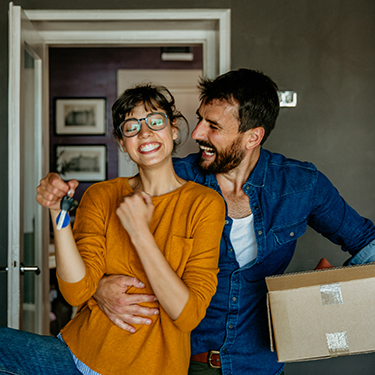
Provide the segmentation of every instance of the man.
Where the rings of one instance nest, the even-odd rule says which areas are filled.
[[[270,351],[267,318],[265,277],[283,273],[292,259],[297,239],[304,234],[308,225],[352,255],[347,265],[375,261],[375,228],[372,222],[358,215],[340,196],[328,179],[309,163],[289,159],[265,150],[261,147],[274,127],[279,111],[279,103],[276,84],[268,77],[259,72],[246,69],[240,69],[200,83],[201,104],[197,112],[198,123],[191,136],[199,143],[200,153],[174,161],[175,170],[182,178],[203,184],[221,193],[227,204],[226,220],[221,243],[217,292],[212,300],[205,317],[191,335],[192,358],[189,374],[258,374],[265,375],[282,374],[283,364],[277,362],[276,354]],[[97,299],[110,319],[122,328],[135,331],[128,325],[149,323],[145,316],[157,313],[156,309],[150,309],[136,305],[154,297],[145,295],[130,296],[124,293],[128,284],[139,286],[139,281],[117,275],[103,279],[97,293]]]

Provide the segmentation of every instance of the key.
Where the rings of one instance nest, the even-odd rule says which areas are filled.
[[[65,226],[64,223],[67,214],[73,207],[77,205],[77,202],[72,198],[74,197],[69,197],[69,193],[68,191],[68,195],[64,196],[61,201],[60,208],[61,206],[61,211],[58,218],[57,226],[57,230],[61,230],[63,226],[64,225],[64,227],[68,225],[66,224]]]

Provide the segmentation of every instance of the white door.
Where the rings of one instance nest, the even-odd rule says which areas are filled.
[[[8,249],[8,326],[38,333],[48,333],[49,322],[48,313],[49,307],[42,301],[48,301],[45,279],[49,280],[48,255],[43,257],[43,247],[48,251],[43,243],[43,222],[47,219],[44,211],[37,204],[35,198],[37,186],[42,174],[43,147],[42,128],[43,107],[42,90],[44,43],[20,7],[10,3],[9,10],[9,104],[9,158],[12,162],[9,169],[9,226]],[[44,232],[48,232],[48,220],[44,227]]]

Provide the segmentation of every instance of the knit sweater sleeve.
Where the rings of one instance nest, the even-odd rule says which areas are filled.
[[[87,189],[83,197],[77,210],[74,227],[74,236],[78,249],[86,267],[86,273],[83,279],[75,283],[69,283],[62,280],[57,276],[60,289],[67,302],[73,306],[77,306],[87,301],[95,292],[97,288],[99,280],[103,277],[106,269],[106,229],[109,216],[113,210],[113,197],[112,186],[106,182],[104,183],[96,184]]]
[[[205,316],[207,308],[216,290],[217,284],[218,262],[221,236],[224,224],[225,214],[225,205],[223,200],[218,193],[208,188],[200,186],[204,191],[197,190],[197,196],[201,198],[191,204],[193,228],[192,235],[193,241],[191,253],[182,276],[182,279],[189,288],[190,292],[189,299],[182,312],[178,318],[173,323],[182,331],[188,332],[193,330]]]

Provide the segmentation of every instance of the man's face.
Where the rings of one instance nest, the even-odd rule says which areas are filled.
[[[209,103],[202,103],[200,107],[197,111],[198,119],[198,123],[192,134],[192,138],[198,142],[201,152],[200,168],[204,171],[210,173],[225,173],[237,167],[245,157],[245,148],[243,142],[243,134],[238,133],[239,124],[238,115],[238,104],[232,104],[223,100],[214,100]]]

